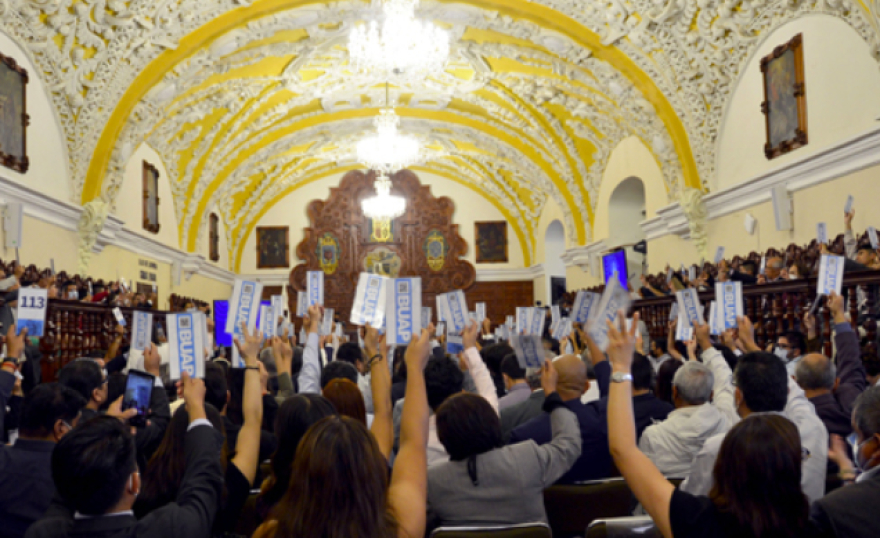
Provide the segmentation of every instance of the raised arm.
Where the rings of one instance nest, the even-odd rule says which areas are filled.
[[[108,347],[107,351],[104,358],[105,364],[116,358],[120,346],[125,332],[125,328],[121,325],[117,325],[115,330],[115,334],[113,339]]]
[[[617,467],[636,497],[651,516],[665,538],[672,538],[670,518],[670,503],[674,488],[665,478],[651,461],[637,448],[635,424],[632,402],[632,381],[611,383],[607,419],[610,451]],[[618,327],[609,322],[609,342],[608,353],[613,371],[617,374],[631,375],[631,368],[635,346],[635,332],[637,313],[634,318],[633,327],[630,331],[626,331],[625,314],[622,310],[619,314]]]
[[[566,407],[556,391],[557,387],[558,374],[550,360],[545,360],[542,370],[542,388],[547,396],[543,405],[544,412],[550,412],[550,420],[553,440],[537,448],[539,460],[541,464],[542,481],[545,487],[552,485],[571,468],[581,453],[581,441],[580,431],[576,416]]]
[[[477,349],[476,344],[478,329],[476,322],[471,321],[465,328],[462,335],[462,339],[464,350],[463,357],[467,364],[467,368],[476,386],[478,394],[486,399],[497,413],[499,412],[497,392],[489,371],[481,357]]]
[[[854,235],[852,227],[852,222],[855,212],[854,207],[850,212],[845,214],[845,230],[844,237],[845,255],[847,259],[855,260],[857,255],[857,248],[858,242]]]
[[[730,420],[730,424],[736,423],[739,419],[736,409],[735,394],[732,377],[732,371],[722,353],[713,347],[710,336],[710,330],[708,324],[699,325],[695,322],[694,327],[695,338],[702,351],[701,357],[704,364],[712,371],[714,380],[712,397],[712,401],[716,408]]]
[[[277,336],[272,338],[271,343],[273,357],[275,357],[278,374],[279,390],[276,399],[280,402],[294,395],[295,393],[292,376],[293,346],[295,343],[295,337],[291,340],[288,336],[288,330],[285,328],[281,337]]]
[[[684,357],[678,351],[675,345],[676,341],[675,339],[675,335],[677,324],[677,320],[669,321],[669,327],[667,337],[667,351],[670,356],[674,359],[684,362]]]
[[[364,344],[367,355],[371,359],[369,365],[374,418],[371,427],[371,431],[386,459],[390,459],[394,442],[394,430],[392,417],[391,392],[391,378],[387,360],[388,352],[385,335],[379,335],[378,330],[367,325],[365,329]]]
[[[867,381],[866,372],[862,361],[858,337],[844,315],[844,301],[842,296],[832,293],[829,297],[829,306],[832,313],[835,333],[834,340],[836,349],[837,375],[839,383],[835,392],[839,401],[847,413],[851,413],[856,399],[867,387]]]
[[[407,349],[405,357],[408,373],[401,427],[400,449],[394,465],[388,496],[388,503],[396,515],[399,527],[397,535],[401,538],[418,538],[424,535],[426,523],[427,485],[427,454],[428,420],[429,415],[424,376],[424,370],[430,354],[430,338],[434,330],[433,326],[429,325],[418,338],[414,338]]]
[[[318,333],[319,326],[323,317],[323,307],[319,305],[311,305],[308,310],[308,323],[305,347],[303,355],[303,366],[299,378],[299,393],[321,393],[320,378],[319,339]]]
[[[231,461],[252,486],[256,477],[259,456],[263,406],[259,364],[257,359],[263,334],[250,334],[246,326],[243,328],[244,342],[239,341],[236,337],[235,343],[245,364],[244,385],[242,401],[243,423],[236,442],[235,455]]]

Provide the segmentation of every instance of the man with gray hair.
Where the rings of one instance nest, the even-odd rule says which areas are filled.
[[[665,476],[672,478],[688,477],[693,460],[708,438],[728,431],[734,423],[731,417],[735,414],[734,395],[731,370],[721,353],[711,345],[707,329],[698,327],[697,336],[701,347],[703,363],[688,361],[674,374],[672,391],[675,408],[664,421],[651,425],[645,429],[639,442],[639,448],[649,458]]]
[[[858,336],[853,330],[844,313],[844,302],[842,296],[832,293],[828,299],[828,305],[833,317],[834,341],[837,352],[837,366],[827,357],[821,354],[809,354],[800,361],[795,371],[795,380],[815,408],[816,413],[825,425],[829,433],[846,437],[852,432],[851,417],[855,400],[867,386],[866,372],[862,361]]]

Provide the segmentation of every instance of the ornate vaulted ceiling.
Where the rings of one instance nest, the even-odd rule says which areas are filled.
[[[248,233],[268,208],[306,183],[355,167],[353,143],[373,128],[370,121],[384,103],[384,81],[349,72],[346,44],[352,26],[375,16],[377,6],[355,0],[329,3],[297,0],[0,0],[0,26],[28,47],[48,84],[67,138],[75,201],[115,203],[126,161],[142,141],[160,153],[170,176],[182,247],[194,252],[205,234],[206,209],[217,206],[227,226],[231,260],[239,256]],[[713,183],[715,143],[725,105],[741,69],[763,33],[805,12],[824,12],[847,20],[866,40],[880,60],[880,4],[875,0],[473,0],[467,2],[423,1],[419,14],[452,32],[452,57],[446,73],[417,87],[393,86],[404,131],[417,135],[430,152],[428,162],[414,169],[434,173],[472,188],[494,203],[513,225],[529,263],[541,211],[549,198],[563,208],[570,240],[580,245],[590,241],[594,206],[607,159],[619,141],[637,135],[655,155],[672,201],[686,188],[708,189]]]

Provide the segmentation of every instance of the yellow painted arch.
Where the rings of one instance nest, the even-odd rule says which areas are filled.
[[[243,254],[247,239],[253,232],[253,230],[265,214],[275,205],[288,195],[301,187],[335,174],[344,174],[350,171],[364,168],[360,166],[350,166],[330,169],[311,175],[280,192],[264,205],[254,218],[249,221],[243,235],[243,239],[233,254],[233,271],[239,273]],[[487,196],[472,184],[450,172],[434,169],[430,167],[419,166],[409,168],[415,172],[420,171],[440,176],[460,184],[472,190],[488,201],[499,210],[511,226],[518,238],[523,254],[525,267],[530,267],[532,262],[531,253],[525,232],[519,225],[516,219],[496,200]],[[235,236],[234,230],[229,234],[230,238]]]
[[[183,38],[176,49],[165,51],[141,72],[117,104],[102,133],[90,162],[82,193],[82,202],[86,203],[99,196],[114,145],[135,106],[151,88],[182,60],[234,28],[245,25],[254,20],[281,11],[323,2],[316,0],[255,0],[251,5],[233,10],[218,17]],[[682,166],[684,184],[696,188],[702,188],[686,131],[671,105],[646,73],[616,47],[602,45],[600,37],[574,20],[550,8],[523,0],[470,0],[469,4],[516,18],[525,18],[543,27],[554,30],[569,37],[573,41],[592,51],[596,58],[607,62],[629,79],[653,106],[670,133]],[[578,239],[582,244],[585,239],[585,229],[581,222],[578,226]],[[580,210],[572,210],[573,218],[582,221]],[[194,247],[194,241],[189,241],[186,248],[191,251]],[[444,3],[456,3],[458,0],[439,0]],[[201,215],[203,207],[196,214]]]
[[[539,153],[528,142],[529,136],[522,132],[520,137],[515,137],[473,119],[455,113],[449,109],[444,111],[422,109],[396,108],[398,116],[430,120],[449,125],[459,124],[473,128],[504,142],[518,150],[546,171],[566,201],[571,212],[581,240],[585,233],[583,214],[576,205],[563,179],[557,175]],[[239,166],[262,149],[283,138],[302,129],[308,128],[327,123],[334,123],[350,119],[369,118],[375,116],[379,109],[373,108],[346,110],[309,117],[286,127],[275,131],[241,153],[213,178],[210,185],[206,188],[193,216],[193,222],[199,222],[207,208],[211,196],[216,190]],[[191,252],[195,247],[198,234],[198,227],[190,225],[190,234],[188,238],[183,237],[181,243]]]

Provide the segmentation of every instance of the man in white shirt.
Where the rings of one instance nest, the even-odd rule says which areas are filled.
[[[701,449],[707,439],[718,434],[725,434],[739,418],[736,414],[731,370],[720,352],[712,347],[707,324],[695,327],[695,335],[701,348],[703,362],[689,361],[676,371],[673,381],[673,402],[676,408],[666,419],[645,429],[639,442],[639,449],[648,456],[666,477],[688,477],[694,457]]]
[[[747,353],[739,359],[736,372],[735,406],[738,417],[743,418],[755,413],[775,413],[787,417],[798,428],[804,453],[802,480],[803,491],[812,503],[824,496],[828,447],[828,434],[826,428],[802,390],[788,374],[784,365],[778,358],[761,350],[754,341],[754,330],[748,317],[739,319],[739,334]],[[725,434],[718,434],[708,439],[694,460],[690,474],[681,487],[682,491],[696,495],[708,495],[713,483],[713,469]]]

